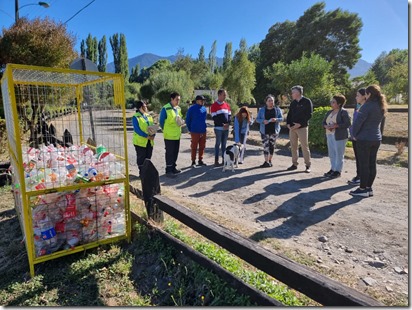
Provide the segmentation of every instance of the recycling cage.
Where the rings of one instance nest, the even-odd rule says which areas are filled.
[[[123,239],[131,240],[131,219],[130,214],[126,119],[123,76],[119,74],[8,64],[1,81],[12,173],[12,183],[16,209],[24,237],[30,269],[30,273],[33,278],[35,264]]]

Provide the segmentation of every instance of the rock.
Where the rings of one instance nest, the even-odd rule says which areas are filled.
[[[318,237],[318,239],[319,241],[324,243],[328,241],[328,238],[325,236],[322,236]]]
[[[324,263],[323,262],[321,258],[318,258],[317,261],[317,263],[322,264],[320,263]]]
[[[353,253],[353,249],[349,248],[347,248],[346,247],[345,252],[349,253]]]
[[[252,212],[255,214],[259,214],[259,212],[257,211]],[[213,206],[213,203],[212,204]]]
[[[331,269],[329,267],[323,264],[320,264],[319,267],[326,269]]]
[[[332,252],[328,251],[327,253],[328,255],[332,255]]]
[[[386,266],[387,265],[383,262],[378,260],[373,260],[375,261],[368,261],[367,263],[371,266],[375,268],[382,268]]]
[[[389,292],[393,292],[393,290],[390,286],[386,286],[386,290]]]
[[[395,267],[393,268],[396,273],[400,274],[404,274],[404,270],[402,268],[398,267]]]
[[[373,250],[373,253],[376,254],[380,254],[384,253],[384,250]]]
[[[404,268],[403,271],[403,273],[408,274],[408,268]]]
[[[374,279],[370,277],[366,277],[362,279],[365,283],[366,285],[371,286],[372,286],[378,282]]]
[[[339,265],[341,264],[339,260],[335,259],[334,262]]]

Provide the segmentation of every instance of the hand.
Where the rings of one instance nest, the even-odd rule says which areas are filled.
[[[264,120],[263,123],[266,125],[269,123],[268,120]]]
[[[152,135],[150,136],[149,134],[148,139],[149,140],[154,140],[155,136],[156,135]]]
[[[229,129],[229,125],[230,124],[227,123],[223,124],[223,129],[225,129],[225,130]]]
[[[276,119],[274,118],[269,119],[272,121],[270,122],[276,122]]]
[[[301,124],[297,123],[294,123],[294,126],[291,127],[292,131],[293,130],[297,129],[301,127]]]

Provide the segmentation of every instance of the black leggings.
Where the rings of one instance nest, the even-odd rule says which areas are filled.
[[[261,134],[262,141],[264,150],[264,155],[273,155],[278,135],[274,133],[272,134]]]
[[[357,154],[357,158],[359,162],[360,175],[360,188],[372,187],[375,178],[377,173],[377,153],[381,143],[381,141],[359,141],[359,139],[356,143]]]

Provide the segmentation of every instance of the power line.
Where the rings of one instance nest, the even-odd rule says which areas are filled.
[[[94,2],[96,1],[94,0],[92,0],[92,1],[82,8],[71,17],[65,22],[63,23],[66,24],[77,15],[86,8]]]

